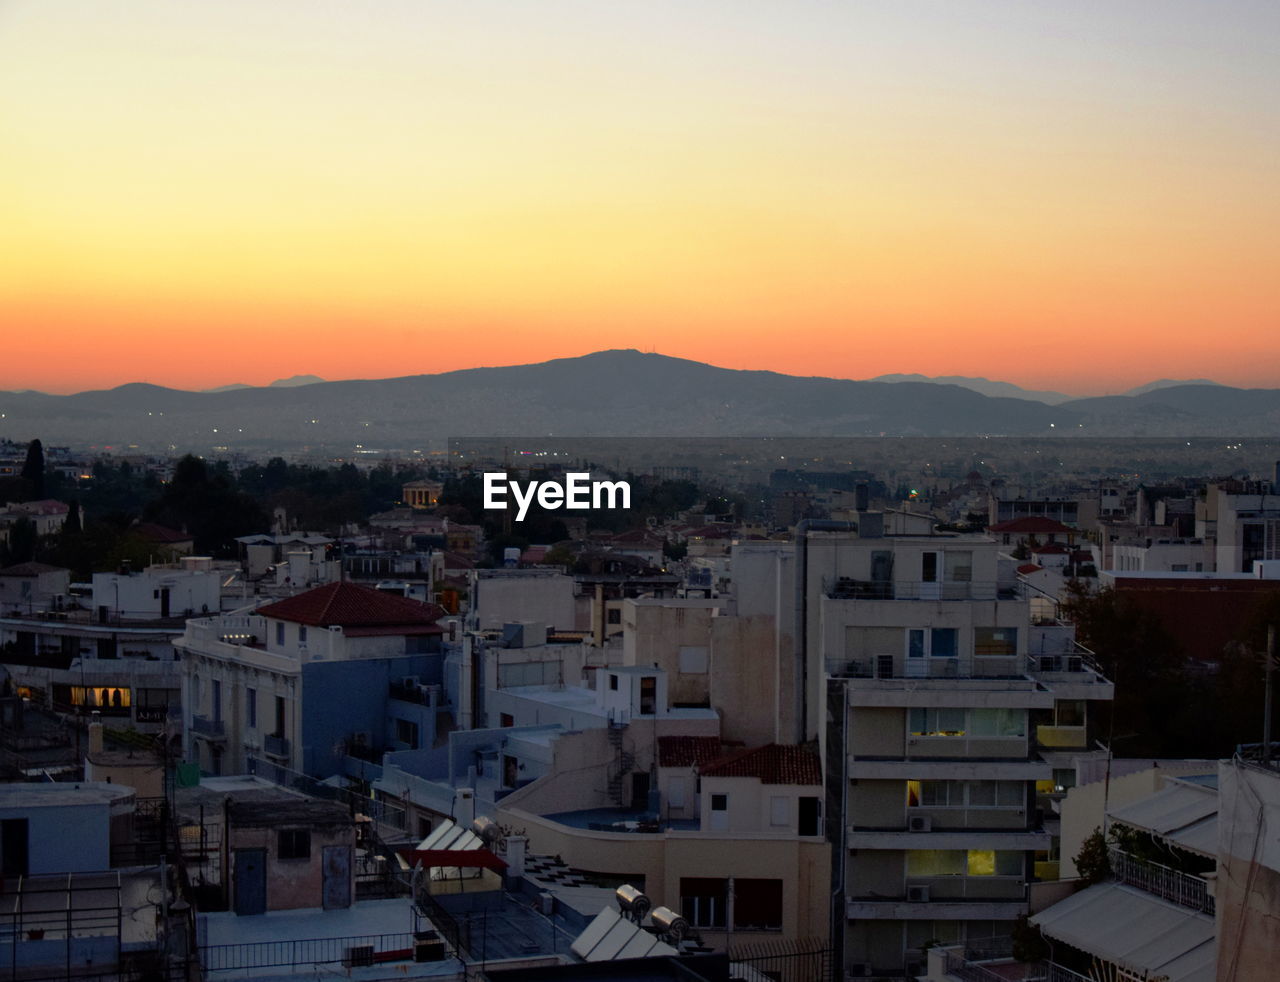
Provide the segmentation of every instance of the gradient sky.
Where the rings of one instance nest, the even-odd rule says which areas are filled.
[[[1247,0],[1007,0],[786,0],[506,0],[380,0],[4,0],[0,15],[0,388],[67,392],[139,380],[191,389],[312,372],[327,378],[380,377],[534,361],[614,347],[635,347],[734,367],[859,378],[890,372],[979,375],[1082,394],[1116,391],[1159,377],[1209,377],[1234,385],[1280,387],[1280,4]]]

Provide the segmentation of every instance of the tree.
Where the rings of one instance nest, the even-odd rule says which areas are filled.
[[[0,565],[7,566],[31,561],[34,557],[37,541],[37,533],[35,524],[27,518],[20,518],[9,527],[7,543],[0,544]]]
[[[27,500],[39,500],[45,498],[45,461],[42,443],[38,438],[32,440],[28,446],[26,457],[21,474],[22,479],[28,483],[30,489]]]
[[[62,534],[68,536],[78,536],[83,530],[80,506],[78,500],[72,500],[69,506],[69,511],[62,528]]]
[[[1094,831],[1084,840],[1080,851],[1073,859],[1081,881],[1084,886],[1090,886],[1110,878],[1111,870],[1107,844],[1101,828],[1096,826]]]

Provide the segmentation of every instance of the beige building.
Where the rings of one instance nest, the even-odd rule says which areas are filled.
[[[996,539],[976,535],[883,535],[880,515],[860,512],[857,523],[812,523],[798,531],[797,562],[801,567],[804,607],[798,620],[809,671],[802,714],[808,732],[820,737],[841,772],[833,843],[842,856],[833,890],[841,900],[846,929],[837,942],[848,972],[902,977],[923,970],[925,947],[939,941],[971,941],[1008,934],[1016,917],[1028,911],[1028,893],[1041,861],[1053,856],[1056,827],[1044,819],[1039,791],[1051,786],[1055,765],[1088,747],[1088,702],[1112,698],[1113,686],[1098,674],[1063,624],[1033,625],[1028,600],[1019,593],[1012,566],[1000,562]]]

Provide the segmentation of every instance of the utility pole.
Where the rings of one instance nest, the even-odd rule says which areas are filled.
[[[1262,759],[1264,764],[1269,763],[1271,758],[1272,710],[1272,695],[1273,669],[1275,658],[1275,624],[1269,624],[1267,630],[1267,643],[1264,658],[1264,713]]]

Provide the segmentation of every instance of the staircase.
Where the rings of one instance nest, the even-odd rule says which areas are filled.
[[[617,806],[624,807],[630,804],[626,786],[626,778],[635,765],[635,756],[623,749],[625,726],[610,723],[607,733],[608,741],[614,752],[615,760],[609,769],[608,794]]]

